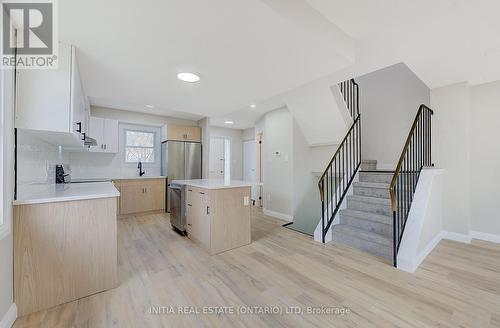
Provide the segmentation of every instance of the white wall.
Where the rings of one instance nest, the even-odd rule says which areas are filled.
[[[230,139],[231,149],[231,179],[238,180],[243,180],[243,143],[242,145],[243,137],[243,131],[241,130],[228,128],[216,127],[211,126],[209,129],[210,137],[222,137]],[[208,163],[208,161],[204,163]]]
[[[362,155],[365,160],[378,160],[378,169],[394,169],[396,165],[418,109],[421,104],[430,105],[430,90],[405,64],[401,63],[359,77],[355,79],[360,89],[360,109],[362,121]]]
[[[242,136],[242,140],[244,141],[255,140],[255,128],[249,128],[244,130],[243,129]]]
[[[468,234],[470,230],[470,185],[470,138],[470,105],[469,86],[465,82],[437,89],[431,90],[431,107],[434,111],[433,119],[433,160],[436,166],[444,169],[443,176],[443,227],[446,231],[463,234]]]
[[[198,125],[201,129],[202,154],[202,178],[208,178],[209,176],[209,160],[210,148],[209,150],[210,135],[209,128],[210,130],[209,122],[209,118],[205,118],[203,119],[198,121]]]
[[[141,124],[160,126],[168,123],[173,124],[183,125],[190,126],[197,126],[197,121],[184,120],[166,116],[152,114],[135,112],[123,110],[93,106],[91,106],[91,116],[93,116],[117,120],[124,123]]]
[[[471,88],[471,129],[470,133],[471,139],[471,156],[471,230],[479,232],[493,234],[500,236],[500,210],[498,206],[498,202],[500,198],[500,121],[500,81],[477,86]]]
[[[143,163],[143,169],[145,172],[145,176],[157,176],[161,175],[161,155],[160,128],[146,125],[137,125],[133,124],[119,123],[119,152],[115,154],[87,152],[71,152],[67,154],[68,162],[71,168],[71,176],[76,179],[87,178],[121,178],[138,176],[138,172],[137,163],[125,163],[125,139],[124,137],[126,129],[137,129],[144,131],[152,132],[156,134],[155,141],[155,163]]]
[[[277,213],[290,220],[293,216],[293,119],[287,108],[282,108],[267,113],[256,126],[256,133],[263,132],[263,201],[265,210]],[[280,152],[280,156],[275,155],[276,150]]]
[[[6,230],[0,233],[0,321],[4,318],[6,314],[13,305],[13,249],[12,226],[12,203],[14,191],[14,138],[13,133],[14,129],[13,84],[13,71],[7,70],[2,70],[0,80],[0,86],[2,90],[0,101],[2,119],[2,127],[0,131],[3,140],[2,153],[2,169],[3,176],[2,205],[1,210]]]
[[[155,155],[156,160],[154,164],[144,163],[145,176],[157,176],[161,174],[161,154],[160,145],[164,132],[161,128],[167,123],[183,125],[196,126],[197,122],[156,115],[99,107],[91,107],[91,116],[119,120],[119,152],[115,154],[108,153],[78,152],[69,152],[63,150],[62,154],[58,152],[58,147],[49,144],[30,136],[29,133],[20,131],[18,137],[18,185],[22,191],[22,185],[33,183],[54,183],[55,175],[55,164],[63,163],[69,165],[73,179],[89,178],[120,178],[137,176],[137,164],[124,163],[124,129],[138,127],[142,130],[148,130],[156,133],[156,145],[157,151]]]
[[[69,164],[68,153],[63,151],[59,151],[59,147],[47,143],[32,135],[27,130],[18,130],[17,141],[18,139],[17,162],[17,182],[20,193],[22,193],[22,189],[25,185],[32,184],[55,184],[55,168],[56,164]]]

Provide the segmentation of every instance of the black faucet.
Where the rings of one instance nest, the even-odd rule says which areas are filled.
[[[146,172],[142,170],[142,162],[140,161],[138,162],[139,176],[143,176],[145,173]]]

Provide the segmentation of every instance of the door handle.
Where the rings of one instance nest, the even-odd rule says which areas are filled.
[[[186,204],[190,207],[193,205],[190,204]]]
[[[76,132],[81,133],[82,131],[82,124],[83,123],[79,122],[75,124],[78,126],[78,127],[76,131]]]
[[[188,223],[188,224],[186,225],[191,226],[193,225]]]
[[[107,147],[106,143],[105,145],[104,143],[104,149],[108,148]]]

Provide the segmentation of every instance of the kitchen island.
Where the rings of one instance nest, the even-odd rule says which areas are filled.
[[[113,288],[117,286],[117,198],[120,194],[110,181],[98,183],[54,184],[27,185],[20,188],[17,199],[13,203],[14,271],[14,297],[19,317],[28,314]]]
[[[186,229],[188,238],[199,244],[212,255],[246,245],[251,244],[250,199],[252,182],[233,180],[229,181],[208,179],[198,179],[194,180],[173,180],[171,184],[185,186]]]

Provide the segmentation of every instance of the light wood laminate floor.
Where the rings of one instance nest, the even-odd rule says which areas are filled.
[[[14,327],[274,327],[500,327],[500,245],[476,241],[469,245],[443,240],[426,260],[414,275],[399,271],[378,259],[361,252],[338,245],[323,245],[312,241],[310,237],[282,227],[282,222],[264,216],[255,209],[252,216],[252,244],[211,257],[195,244],[172,231],[165,214],[153,214],[121,218],[118,223],[119,239],[119,288],[17,319]],[[169,314],[170,306],[197,306],[199,311],[205,306],[259,306],[270,305],[283,309],[293,306],[307,312],[307,306],[348,308],[351,312],[344,315],[321,314],[317,315],[273,314],[220,315],[198,314],[187,315]],[[150,314],[150,306],[165,306],[163,314]],[[196,310],[188,307],[185,311]]]

